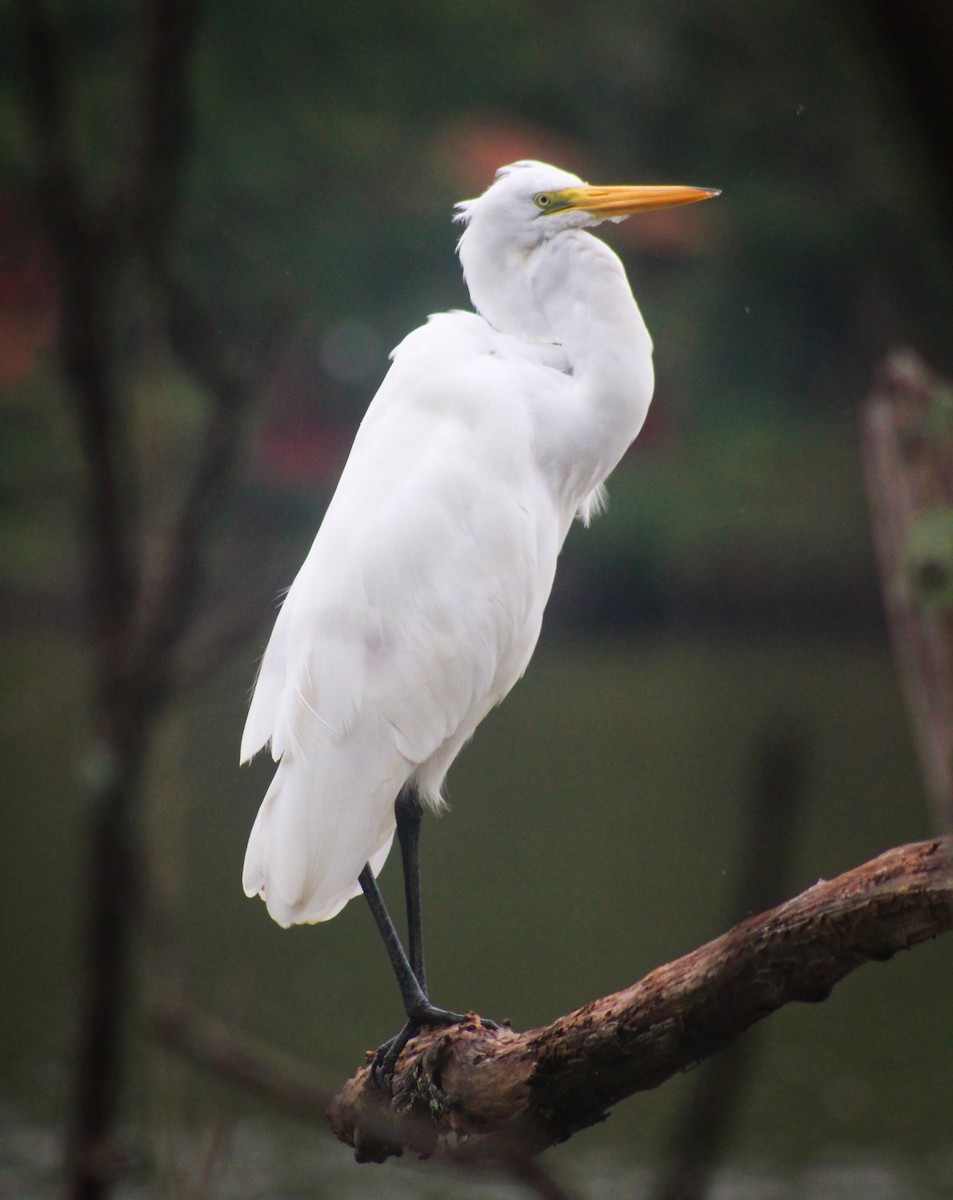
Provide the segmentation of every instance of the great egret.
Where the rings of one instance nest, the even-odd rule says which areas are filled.
[[[378,1054],[376,1065],[387,1077],[402,1046],[420,1027],[463,1019],[429,1003],[420,924],[418,843],[422,810],[442,808],[441,787],[448,768],[487,712],[502,700],[526,669],[537,641],[561,546],[575,515],[586,521],[603,506],[603,484],[643,425],[653,390],[652,343],[617,255],[583,228],[646,210],[708,199],[717,191],[682,187],[589,187],[573,173],[523,160],[501,169],[482,197],[459,204],[456,220],[465,226],[457,248],[475,312],[440,313],[404,339],[360,426],[343,474],[307,557],[285,598],[263,658],[242,738],[243,762],[269,744],[278,766],[251,832],[244,864],[244,891],[264,898],[271,916],[282,926],[328,920],[363,889],[401,986],[407,1024]],[[408,954],[403,949],[375,883],[396,831],[402,854],[408,922]]]

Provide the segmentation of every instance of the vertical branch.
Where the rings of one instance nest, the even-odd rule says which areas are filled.
[[[88,832],[89,846],[85,989],[81,1002],[77,1050],[73,1070],[73,1093],[67,1140],[67,1194],[71,1200],[103,1200],[126,1168],[116,1134],[122,1078],[123,1022],[130,1009],[130,964],[133,927],[141,902],[142,859],[139,840],[132,829],[133,801],[140,787],[145,747],[144,737],[136,737],[93,767],[98,776],[88,784],[92,801]]]
[[[100,652],[102,701],[106,710],[116,706],[116,690],[124,672],[123,649],[131,613],[136,571],[128,520],[132,499],[120,465],[128,460],[128,449],[108,365],[110,349],[109,323],[116,244],[114,234],[96,223],[87,205],[69,153],[66,115],[64,55],[60,37],[44,0],[18,0],[25,64],[26,106],[40,162],[37,183],[38,201],[57,251],[62,297],[62,326],[60,352],[63,373],[72,394],[88,484],[86,522],[91,558],[90,585],[91,614]]]
[[[97,213],[88,200],[80,165],[72,161],[66,90],[66,49],[47,0],[18,0],[27,94],[25,102],[37,156],[36,195],[58,255],[62,299],[61,374],[77,423],[86,474],[85,546],[95,647],[97,737],[86,775],[89,847],[85,976],[81,1005],[67,1151],[67,1191],[72,1200],[105,1200],[124,1167],[116,1136],[122,1075],[123,1027],[133,1003],[129,964],[136,925],[145,906],[143,849],[136,820],[144,767],[160,707],[188,677],[210,669],[212,655],[248,625],[247,614],[212,631],[199,662],[181,663],[200,604],[204,547],[239,453],[244,412],[257,392],[258,376],[249,354],[221,341],[212,321],[177,284],[170,264],[190,123],[189,60],[199,22],[200,0],[140,0],[141,43],[137,93],[130,105],[130,149],[119,173],[125,181]],[[130,448],[116,358],[123,343],[118,282],[137,278],[168,331],[172,352],[203,389],[210,403],[192,469],[148,597],[145,591]]]
[[[37,199],[57,251],[62,299],[61,369],[74,410],[86,472],[85,538],[88,552],[90,618],[96,642],[97,738],[86,776],[89,845],[85,988],[82,994],[67,1152],[67,1188],[74,1200],[97,1200],[106,1194],[119,1163],[114,1138],[121,1073],[121,1022],[127,1006],[130,930],[135,909],[138,848],[130,823],[130,805],[139,784],[144,746],[141,717],[130,691],[127,654],[138,567],[131,534],[132,493],[125,470],[128,448],[110,365],[115,276],[120,245],[116,228],[98,225],[84,196],[75,165],[70,160],[65,97],[65,55],[60,36],[44,0],[22,0],[19,7],[25,64],[26,105],[38,155]]]
[[[243,417],[257,392],[259,372],[239,360],[229,348],[218,349],[218,340],[204,313],[194,304],[189,296],[166,276],[156,279],[156,287],[167,302],[170,340],[178,359],[203,386],[212,406],[201,434],[195,466],[179,505],[177,516],[166,542],[142,624],[143,630],[137,654],[140,674],[153,681],[160,695],[174,685],[177,665],[176,652],[195,621],[202,594],[203,546],[214,512],[231,477],[238,456],[244,429]]]
[[[926,791],[941,833],[953,830],[953,611],[948,603],[931,603],[919,585],[953,579],[953,561],[949,561],[948,546],[953,546],[953,439],[946,425],[951,421],[949,387],[944,385],[912,354],[894,355],[886,362],[881,381],[864,409],[862,420],[864,462],[873,534],[893,651],[905,697]],[[938,512],[948,531],[946,546],[941,540],[918,565],[911,557],[912,540],[924,515]]]
[[[141,907],[142,855],[135,820],[142,774],[162,691],[136,658],[135,619],[141,569],[136,533],[130,451],[113,363],[119,340],[116,282],[136,256],[157,272],[169,249],[188,119],[187,64],[197,13],[197,0],[149,0],[144,9],[143,85],[140,105],[132,107],[136,124],[129,188],[97,217],[84,194],[79,167],[71,159],[66,90],[66,55],[62,37],[45,0],[19,0],[27,113],[37,152],[37,199],[57,251],[62,298],[61,371],[74,410],[85,468],[87,496],[85,528],[91,621],[96,640],[97,738],[86,775],[89,846],[85,981],[82,997],[67,1151],[67,1191],[74,1200],[103,1200],[124,1167],[115,1139],[122,1074],[122,1029],[131,1005],[129,960],[137,917]],[[230,452],[229,442],[216,434],[192,492],[203,492],[222,473]],[[198,545],[200,527],[208,525],[209,504],[195,509],[189,546]]]
[[[191,118],[189,99],[189,61],[197,30],[200,7],[198,0],[144,0],[142,11],[144,22],[144,68],[138,116],[138,140],[131,172],[127,201],[136,242],[151,268],[159,269],[175,227],[180,190],[180,177],[189,137]]]
[[[143,11],[145,21],[144,74],[140,105],[140,132],[127,200],[135,244],[146,267],[156,309],[165,325],[173,355],[204,389],[210,409],[201,432],[194,467],[179,499],[176,515],[160,553],[148,595],[141,596],[134,658],[136,673],[159,701],[168,695],[179,679],[174,658],[195,620],[203,593],[203,550],[212,519],[238,459],[243,431],[242,417],[258,390],[259,379],[245,355],[236,355],[232,345],[222,345],[220,335],[192,297],[175,281],[168,249],[175,230],[182,172],[190,131],[189,62],[199,24],[200,0],[144,0]]]

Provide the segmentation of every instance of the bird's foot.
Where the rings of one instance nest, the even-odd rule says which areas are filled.
[[[476,1019],[486,1028],[494,1030],[499,1027],[495,1022],[481,1018],[476,1018],[475,1014],[462,1014],[439,1008],[428,1003],[413,1010],[402,1030],[394,1037],[385,1042],[375,1051],[371,1069],[371,1075],[378,1087],[387,1095],[392,1094],[392,1080],[398,1058],[408,1042],[425,1028],[442,1027]]]

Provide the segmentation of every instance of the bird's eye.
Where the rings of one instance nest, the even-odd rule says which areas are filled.
[[[551,194],[543,192],[538,194],[534,197],[534,201],[538,208],[544,210],[550,207],[553,202],[553,198]]]

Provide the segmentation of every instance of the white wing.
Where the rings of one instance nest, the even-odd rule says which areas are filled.
[[[282,924],[328,919],[359,891],[357,877],[366,860],[381,868],[394,833],[393,803],[402,785],[413,777],[425,798],[437,806],[442,779],[452,759],[486,712],[505,695],[530,661],[566,524],[534,459],[532,412],[542,393],[569,385],[551,351],[545,364],[470,314],[447,314],[406,338],[359,431],[342,478],[315,541],[284,602],[263,660],[242,740],[243,761],[269,743],[279,766],[250,836],[243,877],[247,893],[262,893],[274,918]]]

